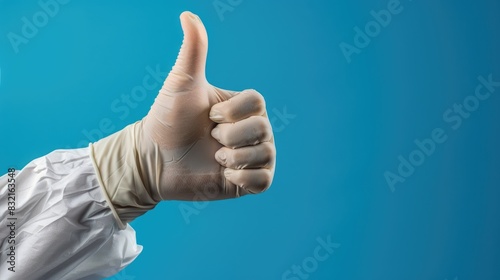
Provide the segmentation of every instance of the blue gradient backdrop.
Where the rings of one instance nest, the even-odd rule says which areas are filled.
[[[86,136],[84,132],[96,129],[102,119],[109,118],[115,131],[143,117],[152,103],[159,86],[142,100],[119,112],[112,104],[123,106],[120,95],[129,95],[148,73],[147,66],[167,72],[174,62],[183,37],[178,18],[183,9],[200,14],[209,32],[210,44],[207,74],[210,81],[217,86],[233,89],[255,88],[265,95],[274,126],[278,152],[277,172],[272,188],[264,194],[235,200],[197,204],[178,202],[163,203],[154,210],[132,223],[144,251],[124,272],[110,279],[407,279],[500,279],[500,137],[498,121],[500,117],[500,87],[471,111],[457,130],[451,127],[458,121],[448,122],[442,117],[445,112],[468,97],[469,106],[476,105],[473,97],[480,75],[500,82],[500,1],[419,1],[401,0],[398,14],[370,40],[369,44],[350,56],[350,64],[338,46],[343,42],[354,45],[355,27],[363,28],[374,19],[369,11],[385,9],[391,1],[283,1],[245,0],[219,1],[233,6],[220,17],[212,1],[70,1],[16,51],[8,37],[11,32],[21,35],[24,17],[30,20],[42,7],[35,1],[14,1],[0,0],[0,120],[0,171],[12,166],[21,168],[31,160],[55,149],[84,147],[100,135]],[[384,175],[386,171],[398,174],[399,154],[406,159],[417,147],[413,140],[430,138],[434,128],[441,128],[447,137],[404,182],[395,183],[393,192]],[[318,238],[341,244],[323,261],[313,258]],[[187,221],[179,209],[183,206],[198,210]],[[302,266],[302,276],[287,272],[293,265]]]

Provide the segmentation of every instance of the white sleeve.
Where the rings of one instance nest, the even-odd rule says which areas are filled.
[[[96,176],[89,154],[88,148],[70,150],[57,150],[31,162],[21,170],[14,173],[15,185],[8,185],[12,176],[6,175],[0,177],[0,279],[20,279],[24,280],[49,279],[100,279],[114,275],[131,263],[142,252],[142,246],[136,244],[135,230],[129,224],[121,231],[106,201]],[[13,205],[15,197],[15,211],[10,212],[8,207]]]

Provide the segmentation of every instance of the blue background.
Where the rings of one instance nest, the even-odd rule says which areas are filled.
[[[343,42],[353,45],[356,25],[363,29],[373,18],[369,11],[385,9],[390,1],[283,1],[229,1],[234,7],[220,16],[211,1],[72,1],[60,7],[60,11],[16,52],[8,37],[10,32],[20,35],[24,17],[31,19],[43,8],[35,1],[4,1],[0,3],[0,121],[0,171],[12,166],[21,168],[31,160],[56,149],[82,147],[99,138],[98,134],[87,137],[84,132],[96,129],[103,118],[111,119],[114,132],[143,117],[153,102],[157,90],[151,92],[126,114],[118,113],[110,106],[142,82],[148,67],[169,71],[174,62],[183,37],[178,18],[183,10],[192,10],[202,18],[208,30],[210,41],[207,76],[214,85],[231,89],[255,88],[265,95],[275,131],[278,153],[275,181],[269,191],[261,195],[200,205],[186,202],[167,202],[132,223],[144,251],[131,265],[113,279],[293,279],[450,279],[500,279],[500,181],[499,86],[456,130],[442,117],[446,111],[473,94],[480,75],[500,82],[500,1],[401,1],[402,10],[348,61],[338,45]],[[400,155],[407,159],[417,147],[413,140],[429,138],[434,128],[443,128],[447,137],[404,182],[396,183],[392,192],[384,175],[387,171],[397,175]],[[294,265],[310,265],[319,238],[326,239],[341,245],[302,278],[284,274]],[[198,210],[187,221],[179,209],[180,205]]]

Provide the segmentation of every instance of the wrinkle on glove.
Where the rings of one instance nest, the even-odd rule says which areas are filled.
[[[100,279],[114,275],[133,261],[142,252],[142,246],[136,244],[135,231],[129,226],[120,230],[107,203],[92,166],[88,148],[72,150],[57,150],[43,157],[34,160],[21,170],[16,171],[16,264],[14,273],[7,270],[10,266],[6,261],[6,255],[11,245],[7,243],[10,230],[7,226],[7,211],[0,211],[0,279],[47,280]],[[0,178],[0,209],[7,209],[8,184],[6,175]]]
[[[93,144],[89,144],[90,153],[97,177],[100,184],[103,188],[103,192],[107,201],[120,228],[124,229],[127,223],[131,222],[135,218],[154,208],[160,200],[154,198],[145,186],[145,182],[143,180],[148,177],[141,174],[138,168],[140,165],[140,158],[145,156],[143,152],[141,155],[136,147],[141,130],[141,122],[137,122],[128,126],[118,133],[113,134]]]

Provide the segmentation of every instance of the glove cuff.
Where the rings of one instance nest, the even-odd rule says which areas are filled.
[[[125,229],[127,224],[139,216],[154,208],[159,201],[153,198],[147,183],[140,173],[140,157],[137,147],[137,140],[141,132],[140,128],[141,122],[139,121],[109,136],[89,145],[90,154],[97,177],[105,195],[107,201],[120,228]]]

